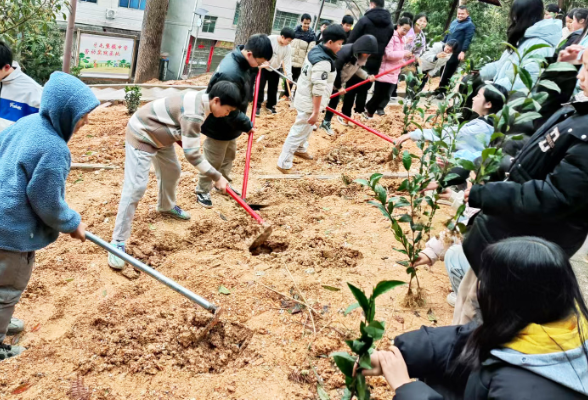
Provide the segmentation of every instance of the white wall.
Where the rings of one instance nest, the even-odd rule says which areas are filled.
[[[97,0],[97,3],[91,3],[78,0],[76,14],[76,25],[90,25],[134,31],[140,32],[141,30],[144,11],[141,10],[119,7],[119,0]],[[106,19],[106,9],[112,9],[116,10],[116,17],[113,19]]]

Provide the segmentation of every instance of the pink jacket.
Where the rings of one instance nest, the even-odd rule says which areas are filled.
[[[394,31],[394,34],[385,49],[385,52],[380,69],[379,74],[403,63],[404,59],[405,51],[403,38],[399,36],[397,31]],[[398,84],[398,78],[401,70],[399,69],[389,74],[387,74],[377,79],[377,81],[394,84]]]

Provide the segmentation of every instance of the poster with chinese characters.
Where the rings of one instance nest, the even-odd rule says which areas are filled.
[[[82,68],[80,72],[80,77],[95,78],[128,79],[131,75],[135,45],[135,39],[131,37],[110,36],[100,35],[84,32],[79,32],[78,49],[78,61],[77,65]]]

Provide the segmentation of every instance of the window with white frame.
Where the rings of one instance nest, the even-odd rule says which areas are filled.
[[[338,0],[325,0],[325,3],[331,4],[335,4],[336,5]]]
[[[275,17],[273,27],[273,31],[281,31],[285,27],[295,28],[297,26],[300,15],[286,12],[277,11]]]
[[[146,3],[147,0],[119,0],[119,7],[126,8],[134,9],[143,10],[145,9]]]
[[[215,29],[216,22],[218,18],[219,17],[213,16],[208,16],[208,15],[204,17],[204,19],[202,27],[202,32],[210,33],[214,33]]]
[[[234,16],[233,23],[234,26],[238,25],[238,23],[240,16],[240,2],[237,2]]]

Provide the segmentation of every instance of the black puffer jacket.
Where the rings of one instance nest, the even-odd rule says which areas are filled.
[[[359,19],[353,30],[352,30],[347,43],[354,43],[361,37],[367,33],[376,37],[378,44],[378,53],[371,56],[367,61],[365,69],[369,74],[374,75],[378,73],[386,47],[394,32],[390,12],[382,8],[375,8],[367,11],[363,17]]]
[[[525,236],[537,236],[558,244],[571,256],[581,247],[588,234],[588,102],[576,102],[559,110],[535,133],[513,161],[506,181],[488,183],[482,186],[478,185],[472,188],[469,199],[469,206],[482,209],[474,220],[464,240],[463,247],[465,254],[473,269],[477,274],[481,261],[481,253],[488,245],[508,237]]]
[[[476,327],[474,322],[467,325],[451,326],[435,328],[423,327],[419,330],[403,334],[395,338],[394,343],[400,350],[406,362],[410,377],[419,379],[419,381],[409,383],[402,386],[396,391],[395,400],[489,400],[579,400],[588,398],[581,393],[563,386],[549,379],[536,374],[521,367],[509,364],[493,356],[484,361],[480,369],[453,368],[467,340]]]
[[[248,132],[253,128],[250,120],[246,114],[251,89],[250,85],[252,74],[256,74],[256,69],[251,67],[246,59],[241,52],[244,46],[238,46],[236,49],[224,57],[215,73],[210,80],[207,90],[208,93],[216,82],[223,81],[229,81],[238,85],[242,93],[242,101],[239,109],[232,112],[226,118],[217,118],[211,113],[207,118],[202,127],[202,133],[206,136],[217,140],[226,141],[232,140],[237,138],[244,132]]]
[[[341,49],[337,54],[337,58],[335,63],[337,72],[337,76],[334,84],[334,88],[339,89],[360,69],[357,56],[360,54],[367,54],[371,55],[376,54],[378,50],[378,46],[376,38],[372,35],[364,35],[355,42],[355,43],[343,45]]]
[[[302,29],[302,25],[300,25],[295,28],[295,32],[294,39],[299,39],[304,41],[308,43],[310,43],[314,41],[318,41],[315,33],[312,29],[307,29],[309,30],[305,31]]]

